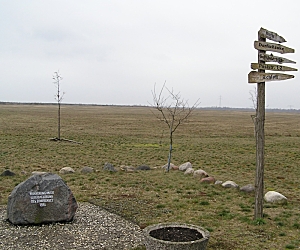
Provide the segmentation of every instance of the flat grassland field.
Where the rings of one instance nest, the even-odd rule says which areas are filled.
[[[264,204],[264,219],[254,221],[254,194],[245,194],[236,189],[226,189],[218,185],[202,184],[191,175],[185,175],[180,171],[172,171],[165,173],[160,167],[167,163],[169,143],[167,125],[156,118],[151,112],[151,107],[132,107],[63,105],[61,112],[61,137],[83,143],[57,142],[48,140],[57,136],[57,105],[0,105],[0,172],[9,169],[17,174],[11,177],[1,176],[0,191],[0,204],[6,205],[8,196],[15,186],[29,177],[32,171],[46,171],[59,174],[59,170],[64,167],[71,167],[77,172],[61,176],[72,190],[78,202],[91,202],[136,223],[142,228],[151,224],[169,221],[184,222],[203,226],[211,233],[208,249],[294,249],[300,247],[300,113],[267,112],[265,124],[265,192],[272,190],[280,192],[288,198],[288,203],[284,205]],[[199,109],[194,111],[188,122],[179,126],[174,135],[174,146],[172,162],[178,166],[188,161],[197,169],[202,169],[218,180],[231,180],[242,186],[255,183],[255,146],[254,127],[251,117],[255,111],[209,110]],[[123,165],[132,166],[149,165],[153,170],[128,173],[120,170],[114,173],[102,170],[105,162],[110,162],[116,167]],[[79,171],[85,166],[94,167],[95,173],[83,174]]]

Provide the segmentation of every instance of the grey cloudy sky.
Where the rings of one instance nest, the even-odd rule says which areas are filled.
[[[257,53],[253,45],[260,27],[276,32],[284,37],[287,41],[284,45],[295,49],[296,53],[280,55],[300,63],[299,43],[300,39],[299,20],[300,1],[296,0],[252,0],[248,1],[234,0],[214,0],[208,1],[194,0],[44,0],[0,0],[0,61],[1,65],[0,84],[0,101],[33,102],[54,102],[55,88],[52,80],[53,72],[59,70],[63,78],[61,88],[65,93],[63,103],[83,103],[145,105],[152,101],[151,91],[155,83],[160,88],[166,80],[167,87],[173,88],[175,93],[180,92],[183,98],[188,99],[191,104],[200,98],[200,106],[253,107],[249,92],[255,88],[255,84],[248,84],[247,76],[250,71],[250,62],[257,62]],[[296,71],[294,79],[283,81],[266,83],[266,105],[270,108],[300,108],[300,80]],[[284,64],[288,66],[298,68],[297,64]]]

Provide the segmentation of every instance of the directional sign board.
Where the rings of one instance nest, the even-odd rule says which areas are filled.
[[[271,64],[257,63],[251,63],[251,69],[260,69],[264,70],[281,71],[297,71],[297,69],[293,68],[280,65]]]
[[[286,53],[294,53],[295,51],[294,49],[283,46],[279,44],[273,43],[263,42],[259,41],[255,41],[254,44],[255,49],[259,50],[270,51],[281,53],[281,54]]]
[[[262,27],[259,31],[259,36],[263,38],[266,38],[273,41],[281,43],[286,42],[286,41],[283,37],[278,35],[277,33],[270,31],[267,30],[263,28]]]
[[[281,57],[274,56],[271,54],[266,54],[266,51],[270,51],[277,52],[282,54],[287,53],[295,53],[294,49],[283,46],[280,44],[287,41],[281,36],[274,32],[261,28],[258,33],[258,41],[254,41],[254,46],[258,51],[258,63],[251,63],[251,69],[257,69],[257,71],[251,71],[248,75],[248,83],[257,83],[256,110],[255,130],[256,142],[256,158],[255,199],[254,219],[259,219],[263,218],[263,206],[264,184],[264,149],[265,141],[264,137],[265,107],[265,82],[278,81],[294,78],[294,76],[292,75],[270,72],[272,73],[265,73],[265,70],[280,71],[296,71],[297,69],[280,65],[282,63],[296,63],[292,61]],[[266,42],[266,39],[271,40],[278,43],[272,43]],[[266,62],[278,62],[279,64],[266,64]]]
[[[278,57],[273,55],[274,54],[259,53],[259,60],[266,62],[276,62],[280,64],[285,63],[296,63],[296,62],[282,57]]]
[[[265,82],[276,81],[285,80],[289,79],[294,78],[294,77],[295,76],[286,74],[278,73],[260,73],[255,71],[251,71],[248,75],[248,83],[256,83]]]

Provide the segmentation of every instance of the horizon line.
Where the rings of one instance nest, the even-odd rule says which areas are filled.
[[[82,106],[101,106],[122,107],[150,107],[148,108],[154,107],[150,105],[136,104],[97,104],[89,103],[91,104],[81,103],[61,103],[61,105],[70,106],[77,106],[75,105]],[[56,102],[18,102],[4,101],[0,101],[0,105],[58,105],[58,103]],[[221,110],[238,110],[251,111],[255,111],[255,109],[254,108],[246,107],[231,107],[223,106],[225,107],[212,106],[208,106],[206,107],[198,107],[195,109],[200,109]],[[289,108],[291,109],[277,108],[267,108],[266,106],[265,110],[268,111],[279,111],[296,112],[300,112],[300,109],[295,109]]]

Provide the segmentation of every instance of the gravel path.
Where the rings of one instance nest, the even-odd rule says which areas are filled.
[[[17,226],[13,225],[6,220],[6,206],[0,206],[0,249],[6,250],[11,249],[20,249],[24,250],[41,249],[91,249],[120,250],[131,249],[143,245],[143,237],[141,229],[136,225],[123,219],[119,216],[108,212],[97,206],[87,203],[78,203],[78,208],[73,222],[69,223],[59,223],[37,226]]]

